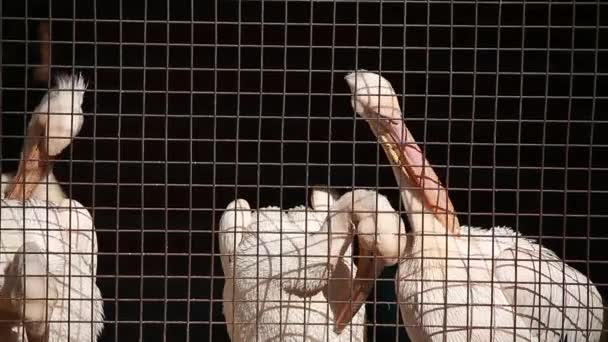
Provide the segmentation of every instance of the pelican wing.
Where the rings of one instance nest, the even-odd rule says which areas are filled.
[[[566,264],[551,251],[538,245],[522,243],[518,248],[508,248],[498,255],[496,266],[496,278],[500,281],[504,293],[515,307],[517,314],[530,324],[532,333],[540,336],[542,341],[559,341],[563,338],[569,341],[598,341],[601,333],[603,313],[601,296],[591,281],[580,272]]]
[[[568,341],[598,341],[601,333],[603,314],[601,297],[595,285],[583,274],[567,264],[551,251],[505,227],[496,227],[492,229],[467,228],[484,249],[483,253],[489,258],[494,257],[494,274],[507,299],[514,307],[515,312],[531,329],[532,334],[539,337],[543,341],[559,341],[567,338]]]

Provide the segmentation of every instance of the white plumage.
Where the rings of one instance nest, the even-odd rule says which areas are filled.
[[[303,285],[291,280],[297,279],[307,266],[321,265],[327,270],[329,233],[323,227],[334,198],[323,191],[317,190],[312,193],[312,209],[299,206],[286,211],[276,207],[267,207],[252,212],[247,201],[239,199],[229,204],[220,221],[220,248],[223,268],[226,279],[224,290],[224,313],[232,342],[249,341],[309,341],[365,341],[364,308],[358,311],[353,320],[353,326],[339,335],[334,332],[334,313],[340,304],[331,302],[347,299],[351,275],[350,260],[338,261],[328,283],[325,274],[308,273],[313,290],[307,291]],[[350,220],[339,225],[342,230],[350,230]],[[349,245],[345,245],[344,253],[348,256],[352,253]]]
[[[583,274],[568,265],[550,250],[506,227],[495,227],[490,229],[462,226],[461,244],[470,236],[480,246],[482,254],[480,257],[486,260],[487,267],[494,267],[493,273],[509,303],[516,306],[516,315],[530,328],[533,340],[550,341],[599,341],[601,332],[603,315],[602,299],[595,285]],[[490,264],[493,258],[494,264]]]
[[[421,231],[412,232],[411,249],[406,250],[400,265],[396,282],[402,315],[413,341],[442,341],[444,337],[454,341],[479,340],[512,341],[517,334],[517,341],[560,341],[563,337],[570,341],[599,341],[602,324],[602,300],[595,286],[582,274],[562,261],[551,251],[517,234],[507,227],[496,227],[490,230],[463,226],[460,237],[449,238],[448,249],[436,250],[446,244],[445,238],[420,237]],[[433,258],[446,258],[450,258],[447,263]],[[425,230],[425,235],[438,232]]]
[[[96,284],[97,254],[97,242],[91,215],[78,201],[67,199],[53,173],[49,161],[67,147],[79,132],[83,122],[81,106],[86,85],[81,76],[59,76],[57,80],[57,87],[45,95],[33,114],[25,141],[20,164],[16,175],[2,174],[2,199],[0,205],[0,271],[4,273],[0,280],[0,341],[17,342],[57,342],[70,341],[81,342],[96,341],[103,327],[103,304],[100,291]]]
[[[97,244],[92,219],[88,211],[78,201],[66,199],[55,206],[46,201],[32,200],[24,202],[12,200],[2,200],[0,224],[0,270],[4,270],[4,277],[0,277],[0,293],[10,294],[12,310],[18,310],[22,304],[20,299],[24,295],[21,282],[25,279],[25,286],[30,296],[26,296],[26,308],[30,305],[34,306],[33,310],[25,311],[30,314],[17,318],[16,324],[3,326],[0,330],[11,336],[3,341],[22,341],[21,325],[19,321],[24,320],[42,321],[39,325],[44,325],[44,312],[48,306],[48,342],[73,341],[82,342],[95,341],[101,332],[103,325],[103,305],[100,291],[95,282],[97,262]],[[42,266],[44,280],[29,275],[42,275],[29,273],[26,278],[16,278],[24,273],[19,271],[19,267],[8,267],[19,263],[20,255],[15,253],[27,246],[26,253],[39,251],[38,258],[27,264]],[[49,286],[49,304],[38,299],[48,297],[37,295],[46,292],[47,278]],[[28,341],[32,342],[32,337],[28,330]],[[46,267],[48,259],[48,277]]]
[[[553,252],[517,235],[511,229],[499,227],[487,230],[477,228],[461,227],[445,190],[402,121],[402,115],[393,89],[389,82],[379,76],[363,70],[345,77],[353,93],[353,107],[368,123],[380,140],[393,167],[412,229],[405,247],[400,250],[401,259],[396,284],[402,317],[407,326],[408,333],[413,341],[532,341],[559,341],[561,337],[571,341],[598,341],[602,323],[602,301],[598,291],[587,277],[564,263]],[[379,255],[397,256],[393,246],[378,245]],[[364,283],[357,283],[354,299],[364,298],[368,289]],[[348,320],[338,317],[341,324]]]
[[[56,78],[56,87],[47,93],[43,98],[33,113],[30,125],[39,125],[45,129],[44,133],[48,138],[43,140],[44,147],[50,156],[56,156],[61,152],[71,143],[73,138],[79,133],[84,121],[82,106],[84,99],[84,95],[87,85],[83,77],[80,75],[58,75]]]

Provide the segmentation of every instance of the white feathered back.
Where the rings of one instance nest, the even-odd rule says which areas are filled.
[[[79,202],[72,200],[64,200],[57,207],[51,206],[46,201],[30,200],[23,202],[11,200],[2,200],[0,209],[1,213],[0,222],[0,270],[4,270],[11,261],[13,254],[27,242],[36,244],[40,250],[48,254],[48,260],[49,272],[58,290],[58,298],[49,317],[49,342],[61,342],[69,340],[78,342],[95,341],[101,332],[103,325],[103,305],[100,291],[95,281],[97,262],[97,244],[91,215]],[[5,278],[0,276],[0,288],[4,286]],[[22,335],[16,333],[19,342]]]
[[[323,291],[309,297],[304,297],[288,292],[284,289],[285,277],[294,276],[284,272],[287,263],[301,263],[303,268],[305,259],[297,256],[294,249],[302,248],[291,244],[296,241],[301,242],[304,234],[319,231],[324,223],[330,203],[318,196],[314,209],[299,206],[288,210],[282,210],[277,207],[267,207],[251,212],[250,223],[246,226],[234,253],[234,283],[226,281],[224,289],[224,312],[232,342],[251,341],[349,341],[361,342],[365,341],[365,308],[361,309],[352,321],[353,327],[345,329],[339,336],[334,331],[334,314],[331,302],[345,299],[356,267],[351,271],[350,258],[346,258],[338,263],[328,284]],[[350,246],[344,256],[351,256]],[[230,270],[225,270],[224,274],[232,274]]]

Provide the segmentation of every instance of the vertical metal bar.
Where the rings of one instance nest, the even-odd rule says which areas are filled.
[[[115,306],[114,315],[115,323],[114,340],[119,342],[119,321],[120,313],[119,309],[120,303],[119,299],[120,269],[120,205],[121,198],[120,193],[121,189],[120,184],[121,171],[120,167],[121,159],[121,148],[122,122],[121,118],[122,112],[123,82],[123,76],[124,72],[123,65],[123,8],[124,2],[129,0],[119,0],[119,18],[118,22],[119,28],[119,83],[117,129],[117,155],[116,170],[117,174],[116,185],[117,188],[116,193],[116,228],[115,253],[114,257],[115,271],[115,284],[114,288],[115,294]],[[142,272],[140,282],[143,282],[143,264],[141,264]],[[140,313],[140,323],[143,319]],[[148,10],[146,5],[144,11]],[[140,334],[140,339],[144,338]]]
[[[284,15],[283,46],[283,57],[282,74],[283,78],[282,87],[282,97],[281,102],[282,108],[281,113],[280,138],[279,142],[280,150],[279,190],[279,208],[284,208],[284,179],[285,159],[284,155],[285,143],[285,121],[287,120],[286,107],[287,96],[286,92],[287,74],[288,63],[287,58],[289,25],[288,21],[289,11],[289,3],[287,0],[284,4]],[[283,215],[284,213],[281,209],[279,217],[279,254],[283,256]],[[283,308],[282,302],[283,300],[282,291],[279,291],[279,325],[282,326],[283,322],[282,318]],[[279,266],[280,281],[282,282],[283,259],[281,256]],[[279,339],[283,341],[283,328],[279,333]],[[306,319],[304,316],[303,324],[306,330]],[[309,226],[305,223],[306,228]],[[306,331],[304,331],[304,335],[306,335]]]
[[[544,106],[542,136],[541,145],[542,143],[541,162],[540,171],[541,175],[540,186],[539,233],[539,245],[543,245],[544,230],[543,226],[544,208],[544,198],[545,186],[544,182],[545,178],[545,162],[547,138],[547,126],[548,116],[549,90],[550,60],[551,36],[551,28],[552,2],[548,2],[547,42],[546,47],[546,61],[544,92]],[[539,323],[537,329],[537,333],[540,337],[543,329]],[[538,275],[542,275],[543,264],[539,263]],[[542,298],[542,290],[540,286],[538,289],[538,294],[539,298]],[[539,249],[538,258],[542,259],[542,250]],[[540,305],[541,301],[539,300],[538,304]]]
[[[72,31],[71,53],[72,57],[71,64],[71,69],[72,75],[75,75],[76,55],[76,0],[73,0],[72,5],[72,23],[71,27]],[[69,168],[69,197],[72,198],[73,168],[73,142],[69,148],[70,157]],[[74,94],[75,78],[72,78],[71,86],[72,90],[66,90],[71,92],[71,96],[70,101],[71,103],[69,116],[74,117],[74,108],[75,98]],[[68,261],[69,265],[72,265],[72,234],[69,234],[69,240],[70,252],[68,255]],[[68,273],[68,285],[71,289],[73,280],[71,268],[70,266]],[[67,307],[69,313],[72,309],[71,290],[68,293],[68,303]],[[68,336],[70,336],[72,328],[71,325],[71,319],[68,314],[68,321],[67,326]],[[69,208],[69,221],[71,227],[72,215],[71,208]],[[50,57],[48,71],[52,70],[52,59]],[[70,117],[70,131],[73,132],[73,121]],[[51,24],[49,24],[49,39],[51,36],[52,31]],[[47,190],[47,198],[48,196],[48,181],[45,179]],[[52,6],[48,11],[52,14]],[[47,244],[49,239],[47,232]],[[46,212],[48,217],[49,210],[47,210]],[[47,263],[50,258],[47,256]],[[46,269],[50,269],[49,264]],[[50,250],[47,246],[47,251],[51,251]],[[74,142],[77,138],[75,135]],[[52,5],[52,0],[50,2]]]
[[[164,197],[164,237],[165,243],[164,258],[165,266],[164,289],[165,304],[163,316],[164,320],[163,338],[165,342],[167,341],[169,296],[168,295],[168,279],[170,275],[169,254],[169,181],[168,177],[169,171],[169,139],[168,135],[169,115],[169,100],[170,54],[170,20],[170,0],[166,0],[166,20],[165,24],[166,30],[166,42],[165,51],[166,55],[165,62],[165,99],[164,122],[164,158],[165,156],[164,175],[165,188]],[[210,307],[212,307],[212,301],[210,301]],[[213,272],[213,262],[211,268]],[[212,245],[214,240],[212,238]]]
[[[378,58],[379,62],[378,71],[379,77],[378,84],[380,84],[383,67],[382,63],[383,59],[382,49],[383,41],[383,10],[384,4],[383,0],[380,0],[378,5],[379,9],[379,54]],[[380,145],[376,143],[375,178],[374,180],[376,191],[378,191],[379,184],[380,160]],[[374,294],[373,307],[372,305],[375,318],[378,311],[377,298],[378,300],[377,284],[377,279],[370,280],[376,284],[373,287],[373,296]],[[375,197],[375,204],[376,212],[374,213],[376,222],[378,222],[379,207],[378,205],[379,197],[377,193]],[[373,331],[372,337],[378,335],[376,318],[375,320],[374,318],[372,331]],[[378,224],[374,224],[374,242],[377,243],[378,235]],[[375,275],[379,274],[377,271],[377,266],[375,262],[373,262],[373,274]],[[381,96],[387,96],[380,91],[378,93],[378,103],[381,103]],[[376,258],[376,256],[368,256],[371,258]],[[353,137],[354,140],[357,137]]]
[[[46,255],[46,265],[47,270],[50,269],[49,257],[50,245],[49,241],[50,239],[49,214],[48,210],[45,211],[46,229],[46,245],[45,247],[47,252]],[[48,5],[49,17],[49,21],[48,34],[47,39],[51,41],[52,33],[52,17],[53,13],[52,8],[53,1],[50,0]],[[45,200],[48,202],[49,198],[48,175],[47,178],[38,180],[39,183],[45,183],[44,185],[40,184],[35,186],[45,186],[47,192]],[[72,26],[72,66],[74,63],[74,49],[74,43],[75,37],[74,30],[74,26]],[[66,115],[73,115],[74,94],[72,90],[70,113]],[[71,308],[71,295],[72,294],[68,293],[67,304],[68,312]],[[50,91],[52,78],[50,76],[46,85],[47,91]],[[71,287],[71,269],[68,269],[68,287]],[[68,317],[67,327],[68,335],[69,336],[71,328],[70,317]],[[50,73],[52,66],[50,64],[52,60],[50,57],[48,61],[47,73],[51,74]],[[46,133],[46,139],[50,139],[49,127],[47,124]],[[72,247],[72,238],[70,233],[68,240],[68,246]],[[49,96],[48,100],[47,107],[50,112],[51,109],[51,105],[50,107],[51,100]],[[69,171],[69,178],[71,181],[72,173],[71,164],[70,162]],[[71,252],[68,255],[68,262],[71,266],[72,263],[71,258]],[[42,64],[43,56],[41,52],[39,56],[40,60],[39,63]],[[59,89],[59,92],[66,92],[71,91],[68,89]],[[48,318],[49,309],[48,311],[48,305],[45,309],[45,313]],[[45,284],[48,289],[49,285],[49,279],[47,278]],[[71,183],[69,186],[69,194],[71,198]],[[71,225],[71,211],[69,215],[69,221]],[[39,68],[34,66],[33,70],[34,70],[33,74],[35,75],[36,68]],[[40,40],[37,44],[43,44]],[[30,119],[31,121],[34,117],[33,114]],[[48,304],[48,298],[46,298],[46,303]],[[29,69],[25,71],[29,74]],[[70,121],[70,126],[72,126],[72,121]],[[39,52],[43,51],[40,47]],[[26,129],[26,137],[27,135],[27,127]],[[23,145],[25,147],[25,140]],[[48,42],[48,43],[50,47],[50,42]],[[72,68],[72,74],[73,72],[73,66]],[[25,285],[27,288],[27,282]],[[48,145],[48,140],[46,142]],[[37,27],[40,29],[40,26]],[[59,88],[59,85],[56,86]],[[52,169],[49,170],[52,172]],[[68,227],[70,229],[72,228]]]
[[[143,44],[142,65],[141,69],[142,75],[142,106],[141,127],[142,131],[141,152],[142,155],[140,175],[142,183],[145,181],[145,154],[146,122],[146,114],[147,110],[146,106],[147,94],[147,74],[148,44],[147,35],[148,37],[148,0],[144,0],[143,19]],[[140,309],[139,316],[139,337],[143,342],[144,337],[145,311],[145,301],[144,292],[146,279],[145,274],[145,253],[146,255],[145,239],[146,235],[145,230],[146,222],[145,218],[146,208],[146,204],[145,187],[142,186],[140,190],[141,201],[140,226],[141,235],[140,244],[140,261],[139,288],[140,300],[139,305]]]
[[[405,0],[403,2],[403,59],[402,68],[403,70],[402,85],[401,107],[404,114],[407,109],[406,104],[406,95],[408,92],[407,83],[406,81],[408,72],[407,57],[407,46],[408,42],[407,35],[408,22],[407,19],[407,1]],[[395,303],[396,307],[394,320],[395,324],[395,339],[398,340],[400,335],[399,329],[401,301],[399,293],[399,288],[396,284],[401,281],[401,274],[399,264],[398,262],[395,274],[397,281],[393,284],[395,295]],[[402,196],[397,196],[397,205],[399,216],[404,214],[404,209]],[[402,236],[398,236],[398,250],[401,251],[405,246],[401,245]],[[396,179],[396,185],[399,192],[400,193],[402,189],[400,189],[399,183]],[[383,153],[378,146],[377,154]],[[407,327],[407,323],[403,322],[405,327]]]
[[[472,104],[470,130],[470,141],[468,173],[468,204],[467,221],[472,222],[472,210],[473,174],[473,164],[475,144],[475,127],[477,103],[477,79],[478,75],[477,71],[478,55],[478,51],[477,47],[479,46],[478,38],[479,28],[479,4],[478,0],[475,0],[474,6],[475,10],[475,14],[473,30],[474,30],[473,55],[472,93]],[[469,233],[467,237],[467,264],[470,265],[471,261],[471,246],[472,238]],[[467,287],[470,288],[472,283],[471,280],[471,273],[469,269],[467,272]],[[471,300],[470,291],[467,291],[466,298],[466,304],[471,306]],[[467,310],[466,317],[466,321],[467,325],[471,324],[470,310]],[[467,330],[467,339],[471,339],[471,331]]]
[[[335,0],[331,4],[332,10],[331,18],[333,25],[331,26],[332,30],[331,35],[331,45],[332,51],[330,59],[330,77],[329,94],[330,92],[328,110],[329,115],[328,122],[328,133],[327,131],[328,141],[327,147],[328,155],[328,169],[327,167],[328,174],[326,179],[327,189],[330,190],[331,186],[331,173],[332,147],[331,149],[332,133],[333,111],[334,85],[335,59],[336,24],[336,9],[337,5]],[[328,217],[333,214],[331,208],[329,208],[327,213]],[[327,253],[329,262],[330,256],[330,249],[328,245]],[[350,257],[350,269],[352,269],[353,259]],[[308,242],[305,237],[305,246]],[[358,53],[355,49],[355,55]]]
[[[98,76],[98,44],[99,46],[98,37],[97,0],[93,0],[93,23],[94,27],[93,32],[94,51],[93,78],[93,90],[94,94],[93,99],[93,125],[92,134],[93,138],[92,145],[92,164],[93,162],[92,173],[91,200],[91,214],[92,218],[96,218],[96,189],[97,175],[96,171],[97,159],[97,109],[97,98],[98,94],[97,90],[99,77]],[[91,303],[90,317],[94,319],[94,298]],[[92,281],[90,290],[91,298],[93,297],[95,286],[95,282]],[[93,249],[94,244],[91,244],[91,259],[96,257],[95,252]],[[94,336],[94,324],[90,324],[90,336]],[[91,235],[98,241],[97,235],[94,227]],[[98,261],[95,267],[98,268],[99,262]],[[51,67],[49,64],[49,71]]]
[[[24,19],[25,35],[24,39],[25,41],[24,86],[24,95],[23,120],[25,129],[23,132],[23,146],[25,146],[27,133],[28,101],[28,94],[29,90],[28,77],[30,64],[29,61],[29,43],[29,1],[25,1],[25,21]],[[22,226],[23,230],[22,238],[24,242],[25,240],[26,221],[24,221]],[[26,334],[25,329],[22,329],[21,338],[22,342],[26,340]],[[25,217],[25,206],[21,208],[23,217]],[[22,312],[26,311],[25,310],[25,300],[22,305]],[[27,180],[28,179],[24,178],[24,184],[26,184]],[[23,325],[23,319],[21,324]],[[25,186],[24,187],[24,193],[25,191]]]
[[[38,65],[33,68],[33,80],[36,81],[38,72],[46,64],[46,72],[44,76],[47,78],[46,86],[50,90],[52,81],[52,77],[50,76],[52,67],[51,62],[50,50],[51,50],[51,27],[52,0],[49,0],[49,13],[48,24],[46,34],[43,33],[42,22],[38,24],[37,34],[39,57]],[[49,186],[48,177],[45,179],[41,179],[40,182],[43,183],[46,189],[46,196],[45,200],[49,201]],[[71,164],[70,167],[70,179],[68,195],[71,199]],[[72,42],[72,58],[74,61],[74,42]],[[73,111],[73,105],[74,101],[73,92],[72,93],[72,113]],[[74,74],[73,66],[72,68],[72,74]],[[74,32],[74,22],[72,27]],[[73,31],[73,37],[76,35]],[[69,91],[67,88],[63,91]],[[75,8],[73,8],[74,14],[75,12]],[[31,82],[35,84],[37,82]],[[49,103],[50,105],[50,98]]]
[[[192,241],[194,237],[193,210],[193,171],[194,155],[193,151],[194,147],[194,106],[193,102],[194,94],[194,27],[195,23],[194,14],[194,6],[195,0],[190,0],[190,47],[190,64],[189,77],[190,75],[189,92],[189,159],[188,164],[189,168],[188,189],[188,226],[189,232],[187,258],[188,262],[187,281],[187,292],[186,296],[187,301],[186,318],[186,331],[187,341],[190,341],[191,335],[190,327],[191,323],[192,285],[193,280],[192,273]],[[215,206],[211,206],[212,217],[215,217]],[[211,286],[213,286],[214,282],[214,273],[212,272]],[[214,235],[212,230],[211,237],[215,241]],[[215,227],[215,222],[213,222],[211,228]],[[211,311],[214,305],[210,304]],[[215,249],[211,248],[211,252],[213,253]],[[213,289],[209,292],[213,295]],[[211,314],[209,317],[213,317]]]
[[[497,189],[496,185],[497,143],[498,110],[498,104],[500,97],[500,64],[501,42],[502,7],[502,3],[498,3],[498,21],[496,29],[497,33],[496,69],[495,76],[496,76],[495,85],[494,113],[493,132],[492,163],[492,208],[491,215],[492,227],[496,227],[496,195]],[[495,232],[492,228],[492,231],[491,274],[494,274],[496,269],[495,262],[496,257],[495,252],[495,241],[496,237]],[[495,306],[495,288],[494,280],[492,277],[491,282],[491,295],[490,303]],[[495,326],[494,310],[496,309],[492,306],[490,314],[490,326]],[[492,328],[490,337],[493,341],[495,335],[493,334],[494,330]]]
[[[213,29],[214,33],[213,60],[213,115],[212,164],[212,183],[211,187],[212,191],[212,213],[214,214],[217,207],[216,199],[217,195],[217,148],[217,116],[218,108],[217,104],[218,100],[218,79],[219,75],[218,70],[218,62],[219,44],[218,27],[219,17],[218,10],[220,0],[214,0],[214,14]],[[213,341],[212,327],[210,326],[208,334],[209,341]],[[209,313],[209,317],[212,317],[212,306],[210,303]],[[233,284],[232,293],[235,293],[235,283],[233,278]],[[233,239],[235,245],[233,249],[236,255],[236,239]],[[233,307],[235,306],[235,297],[231,298]],[[215,215],[213,215],[213,225],[215,228]],[[233,313],[232,322],[236,323],[234,319],[235,317],[233,309]],[[235,200],[237,196],[237,189],[235,185]],[[233,265],[235,265],[237,258],[235,257]],[[233,268],[232,272],[234,277],[235,272]],[[237,327],[234,323],[232,327]]]
[[[454,2],[450,2],[450,21],[449,28],[450,26],[449,37],[449,80],[448,107],[447,132],[448,130],[447,152],[445,166],[446,164],[446,177],[445,179],[446,189],[449,189],[450,179],[450,152],[451,148],[450,143],[452,136],[452,100],[453,76],[454,78],[453,69],[453,56],[454,48],[453,44],[454,32],[453,34],[454,26]],[[445,299],[445,314],[447,317],[447,308],[450,304],[448,297],[448,291],[444,291]],[[445,238],[445,250],[448,251],[449,238]],[[448,273],[448,255],[446,252],[446,276]],[[446,203],[449,203],[449,192],[446,190]],[[457,216],[457,208],[454,208],[455,213]],[[448,213],[446,211],[446,218],[448,217]]]
[[[518,118],[516,164],[516,188],[515,211],[515,228],[516,233],[519,233],[520,220],[519,221],[520,209],[520,199],[521,195],[520,191],[521,185],[521,162],[522,126],[524,121],[523,116],[523,109],[525,68],[526,22],[526,4],[525,1],[522,5],[522,23],[521,44],[520,71],[519,75],[520,79],[519,86],[519,105],[518,110],[519,114]],[[514,305],[514,312],[513,322],[514,328],[514,336],[517,336],[518,306]],[[519,253],[516,251],[514,262],[516,266],[514,270],[515,274],[514,282],[518,284],[518,263]],[[518,286],[514,286],[513,296],[514,296],[513,302],[518,304]],[[518,251],[520,236],[516,234],[515,241],[515,250]]]
[[[360,69],[359,62],[359,57],[360,21],[359,23],[360,15],[360,1],[356,0],[355,3],[355,52],[355,70]],[[356,185],[355,181],[356,171],[356,146],[355,142],[356,136],[356,124],[357,114],[353,112],[352,144],[352,156],[351,179],[351,183],[349,191],[352,191]],[[332,57],[335,53],[337,43],[336,45],[335,34],[332,41]],[[350,295],[349,296],[349,305],[353,305],[352,301],[353,295],[353,291],[352,286],[349,286]],[[350,257],[350,269],[353,270],[355,265],[353,256]],[[354,195],[351,201],[351,207],[354,207]],[[334,14],[334,27],[338,20]],[[355,89],[357,89],[357,78],[355,78]],[[332,64],[332,76],[334,71],[334,64]],[[331,89],[333,92],[333,76],[332,81]],[[350,322],[351,328],[352,330],[352,322]],[[361,305],[366,307],[366,304]],[[332,63],[336,61],[332,61]]]
[[[425,43],[425,76],[424,111],[424,122],[421,143],[423,144],[421,148],[422,155],[422,160],[426,159],[427,147],[428,112],[429,105],[430,59],[430,26],[431,1],[427,0],[426,6],[427,10],[426,12]],[[421,232],[421,250],[420,257],[421,261],[420,280],[420,285],[421,293],[425,293],[425,270],[423,261],[425,257],[425,239],[424,237],[426,233],[425,220],[422,220]],[[443,321],[440,323],[445,330],[447,327],[447,311],[444,306]],[[420,296],[420,307],[424,307],[424,296]],[[420,215],[425,215],[426,208],[422,207],[421,210]],[[447,289],[447,281],[443,286]],[[446,298],[443,299],[445,303]]]
[[[568,217],[568,189],[569,185],[568,178],[570,139],[572,105],[572,101],[574,82],[574,59],[576,28],[576,3],[572,3],[572,17],[570,55],[569,88],[565,140],[564,155],[565,159],[564,164],[564,178],[563,201],[562,239],[562,259],[567,260],[566,246],[567,236],[566,236]],[[568,310],[566,300],[566,276],[565,272],[566,264],[564,260],[561,264],[562,276],[562,312],[566,312]],[[563,337],[566,334],[565,327],[565,319],[562,319],[561,324],[561,333]]]
[[[239,140],[241,119],[240,104],[240,97],[238,94],[237,97],[236,128],[234,144],[235,142],[235,173],[234,200],[238,199],[239,169]],[[237,58],[238,62],[237,68],[239,69],[237,72],[237,92],[240,92],[240,74],[241,58],[240,60],[241,53],[240,38],[242,33],[240,23],[240,14],[239,16],[239,28],[238,33],[239,37],[238,52]],[[237,212],[234,216],[234,228],[233,232],[234,236],[232,240],[233,242],[233,250],[235,255],[238,254],[237,245],[238,243],[236,238],[237,234],[237,229],[241,228],[237,221],[240,214]],[[232,275],[233,275],[232,290],[233,297],[236,291],[235,292],[236,281],[236,274],[235,270],[237,260],[236,256],[233,263]],[[232,309],[232,321],[235,322],[235,314],[236,310]],[[232,298],[233,303],[232,304],[235,309],[236,307],[235,297]],[[214,266],[212,263],[212,276],[214,273]],[[212,281],[211,293],[214,293],[213,288],[213,283]],[[214,245],[215,238],[212,243]],[[232,327],[236,327],[235,323]],[[212,338],[212,330],[210,333]],[[211,249],[215,251],[215,248]],[[234,329],[233,331],[233,337],[234,335]]]
[[[590,258],[591,250],[591,244],[592,206],[593,184],[592,180],[594,167],[593,158],[593,149],[595,133],[595,123],[597,99],[598,57],[599,53],[601,25],[600,22],[601,14],[601,2],[598,0],[596,5],[595,38],[594,63],[593,88],[590,126],[588,167],[587,169],[588,175],[587,192],[587,210],[586,245],[586,254],[585,258],[586,264],[586,274],[591,275],[591,262]],[[586,304],[590,306],[591,300],[591,293],[592,283],[588,275],[587,282]],[[588,331],[591,327],[591,319],[590,310],[587,310],[587,326],[585,327]],[[605,316],[606,312],[605,308],[601,308]],[[600,331],[600,336],[604,334],[604,331]],[[604,316],[604,326],[607,318]]]
[[[311,194],[310,189],[310,149],[311,139],[310,135],[311,125],[311,119],[312,75],[313,45],[314,27],[313,23],[314,9],[314,4],[312,1],[310,4],[309,16],[310,16],[308,25],[309,33],[308,52],[309,50],[307,77],[308,75],[307,104],[306,137],[307,136],[305,156],[305,182],[304,186],[305,192],[305,208],[304,216],[305,222],[308,222],[309,216],[309,208],[312,207],[309,202]],[[306,229],[304,235],[304,246],[307,247],[307,230],[308,224],[306,224]],[[304,317],[304,328],[303,335],[307,335],[306,317]],[[306,260],[305,258],[304,279],[307,279]],[[326,330],[326,339],[329,335],[329,327],[324,327]],[[329,301],[324,309],[329,313]]]
[[[262,136],[263,114],[263,108],[264,71],[264,67],[265,27],[265,8],[266,2],[262,0],[261,5],[261,19],[260,66],[260,80],[259,87],[260,91],[259,96],[259,101],[258,114],[259,118],[257,130],[257,153],[256,166],[257,170],[256,185],[258,190],[256,194],[256,202],[259,206],[261,202],[260,199],[261,174],[260,170],[263,165],[261,155]],[[260,256],[260,246],[258,245],[256,249],[256,258],[258,262],[256,264],[256,276],[259,280],[260,274],[259,264]],[[238,6],[239,26],[239,33],[240,31],[241,7],[241,3],[240,1]],[[256,318],[259,315],[260,305],[259,301],[256,301]],[[256,221],[260,222],[260,211],[256,209]],[[256,290],[256,298],[260,298],[259,286]],[[256,233],[260,234],[260,225],[256,225]],[[258,321],[256,319],[256,332],[258,331],[259,327]],[[259,334],[256,333],[255,342],[259,341]],[[237,95],[240,99],[240,89],[237,89]],[[241,39],[240,34],[238,43],[240,48]],[[240,49],[238,59],[240,68]],[[240,113],[238,105],[237,101],[237,113]]]

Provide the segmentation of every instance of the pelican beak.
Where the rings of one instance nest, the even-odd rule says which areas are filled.
[[[355,278],[352,284],[352,290],[350,298],[339,305],[336,314],[336,320],[335,333],[340,334],[364,304],[374,286],[374,280],[378,278],[385,266],[381,258],[376,257],[366,249],[360,248],[361,259],[359,261]]]
[[[449,198],[447,189],[443,186],[410,132],[405,125],[397,97],[391,84],[379,75],[363,70],[347,74],[345,79],[352,92],[352,105],[355,111],[366,120],[379,140],[394,168],[397,178],[405,178],[416,188],[420,190],[425,207],[439,220],[450,234],[459,234],[460,226],[452,204]]]
[[[52,158],[47,154],[45,149],[41,146],[43,143],[43,139],[41,136],[45,129],[37,122],[29,124],[20,163],[18,170],[7,191],[7,198],[23,201],[31,197],[32,193],[49,171],[49,163]]]

